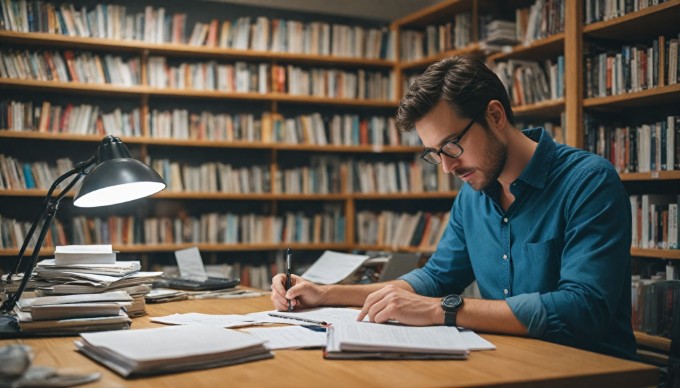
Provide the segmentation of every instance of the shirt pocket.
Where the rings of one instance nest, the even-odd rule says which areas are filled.
[[[519,277],[518,282],[523,285],[523,290],[515,290],[515,293],[546,292],[556,290],[560,276],[560,257],[558,251],[558,241],[556,237],[543,242],[529,243],[524,243],[524,252],[525,260],[521,260],[522,268],[515,268]]]

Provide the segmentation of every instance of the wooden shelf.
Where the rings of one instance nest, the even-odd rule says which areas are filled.
[[[512,108],[516,117],[554,118],[559,118],[564,111],[565,107],[565,103],[564,99],[559,99],[555,100],[549,100],[530,105],[515,106]]]
[[[614,109],[630,107],[643,107],[652,106],[660,104],[670,104],[677,103],[680,98],[680,83],[668,86],[660,87],[641,91],[613,96],[589,98],[583,100],[583,105],[586,108],[601,109]]]
[[[536,58],[547,59],[554,59],[558,56],[564,53],[564,33],[558,33],[543,39],[535,41],[528,45],[522,45],[522,44],[512,47],[512,51],[505,53],[503,52],[490,55],[487,59],[494,62],[505,61],[511,59],[529,59],[536,60]]]
[[[473,0],[446,0],[439,3],[423,9],[397,20],[392,23],[392,26],[396,28],[420,28],[429,24],[433,24],[442,20],[445,16],[468,11],[472,11],[473,4]]]
[[[370,251],[384,251],[397,252],[420,253],[428,253],[434,251],[434,247],[423,247],[401,246],[396,246],[374,245],[363,245],[357,244],[351,248],[355,250]]]
[[[622,181],[647,181],[670,180],[680,180],[680,171],[654,171],[656,172],[634,173],[620,173],[619,175]]]
[[[658,258],[665,259],[676,260],[680,260],[680,249],[651,249],[635,248],[631,248],[631,256],[638,257]]]
[[[676,36],[678,32],[677,28],[680,17],[680,3],[676,0],[671,0],[664,3],[642,9],[610,20],[593,23],[583,27],[583,32],[584,36],[589,38],[610,39],[614,39],[618,41],[635,41],[656,39],[660,35],[672,34]]]
[[[410,62],[403,62],[398,65],[398,69],[402,71],[416,71],[424,69],[433,63],[444,58],[460,55],[465,55],[469,56],[482,55],[478,43],[472,43],[464,48],[442,52],[434,55]]]
[[[352,194],[352,198],[356,200],[396,200],[419,199],[434,199],[438,198],[447,199],[452,199],[456,197],[458,193],[457,191],[451,191],[449,192],[433,192],[411,193],[398,193],[386,194],[372,193],[368,194],[360,193],[356,193]]]
[[[167,199],[217,200],[262,201],[280,200],[285,201],[303,201],[307,200],[322,201],[342,201],[351,199],[360,200],[404,200],[435,199],[440,198],[444,199],[453,198],[457,195],[457,191],[443,192],[399,193],[372,193],[368,194],[362,193],[300,194],[272,193],[254,193],[248,194],[226,193],[198,192],[180,192],[162,191],[148,198]],[[10,190],[0,190],[0,197],[45,197],[48,191],[44,189],[29,189],[21,190],[14,189]],[[71,191],[64,196],[66,197],[73,197],[74,193]],[[59,193],[58,189],[55,194]]]
[[[389,60],[302,54],[295,54],[279,52],[231,49],[214,47],[196,46],[180,43],[150,43],[134,40],[119,40],[84,37],[76,37],[54,34],[34,32],[28,32],[0,31],[0,41],[14,44],[40,46],[110,51],[129,52],[140,55],[147,53],[153,55],[218,58],[232,60],[271,61],[282,62],[339,66],[364,67],[390,69],[396,65],[394,61]]]
[[[248,149],[259,149],[289,151],[338,152],[357,153],[414,153],[421,152],[424,147],[418,146],[361,145],[348,146],[328,145],[272,143],[215,140],[196,140],[146,137],[134,137],[122,137],[127,144],[162,145],[168,146]],[[12,131],[0,129],[0,138],[27,139],[58,141],[68,141],[101,142],[102,136],[97,135],[83,135],[60,133],[56,134],[25,131]]]
[[[260,101],[317,105],[330,105],[381,108],[397,108],[398,101],[351,99],[305,96],[299,96],[280,93],[266,93],[268,94],[228,92],[209,90],[179,89],[164,89],[145,86],[125,86],[106,84],[87,84],[68,82],[24,80],[0,78],[0,87],[20,89],[39,90],[43,91],[48,90],[69,93],[77,93],[90,95],[109,96],[109,95],[135,97],[175,97],[180,98],[223,99],[251,101]]]
[[[651,335],[638,331],[634,331],[635,337],[639,345],[655,349],[666,352],[670,352],[671,340],[668,338]]]

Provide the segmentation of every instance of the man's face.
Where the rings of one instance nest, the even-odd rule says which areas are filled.
[[[443,153],[440,154],[442,160],[441,165],[445,173],[452,173],[468,183],[476,190],[482,190],[498,179],[505,166],[507,155],[507,148],[493,132],[485,128],[479,122],[475,122],[457,143],[464,151],[458,158],[452,158]],[[470,122],[470,118],[461,118],[445,101],[440,100],[434,108],[420,120],[416,122],[416,131],[426,148],[438,150],[446,143],[458,138],[465,127]]]

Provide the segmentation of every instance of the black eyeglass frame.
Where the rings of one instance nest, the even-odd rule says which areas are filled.
[[[466,126],[461,132],[460,134],[453,139],[444,143],[438,150],[430,149],[426,149],[421,153],[420,158],[425,161],[433,165],[437,165],[442,163],[441,153],[451,158],[456,158],[460,157],[465,150],[458,144],[463,137],[472,127],[477,120],[473,118]],[[450,145],[454,145],[461,151],[454,155],[443,150],[446,147]],[[438,159],[438,161],[429,160],[426,158],[430,155],[433,155],[430,157]]]

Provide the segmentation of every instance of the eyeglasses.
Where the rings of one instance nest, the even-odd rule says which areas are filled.
[[[458,136],[442,145],[439,150],[429,149],[425,149],[419,157],[430,164],[436,165],[440,164],[442,161],[441,153],[451,158],[457,158],[465,151],[458,143],[469,130],[476,120],[472,119],[461,132]]]

